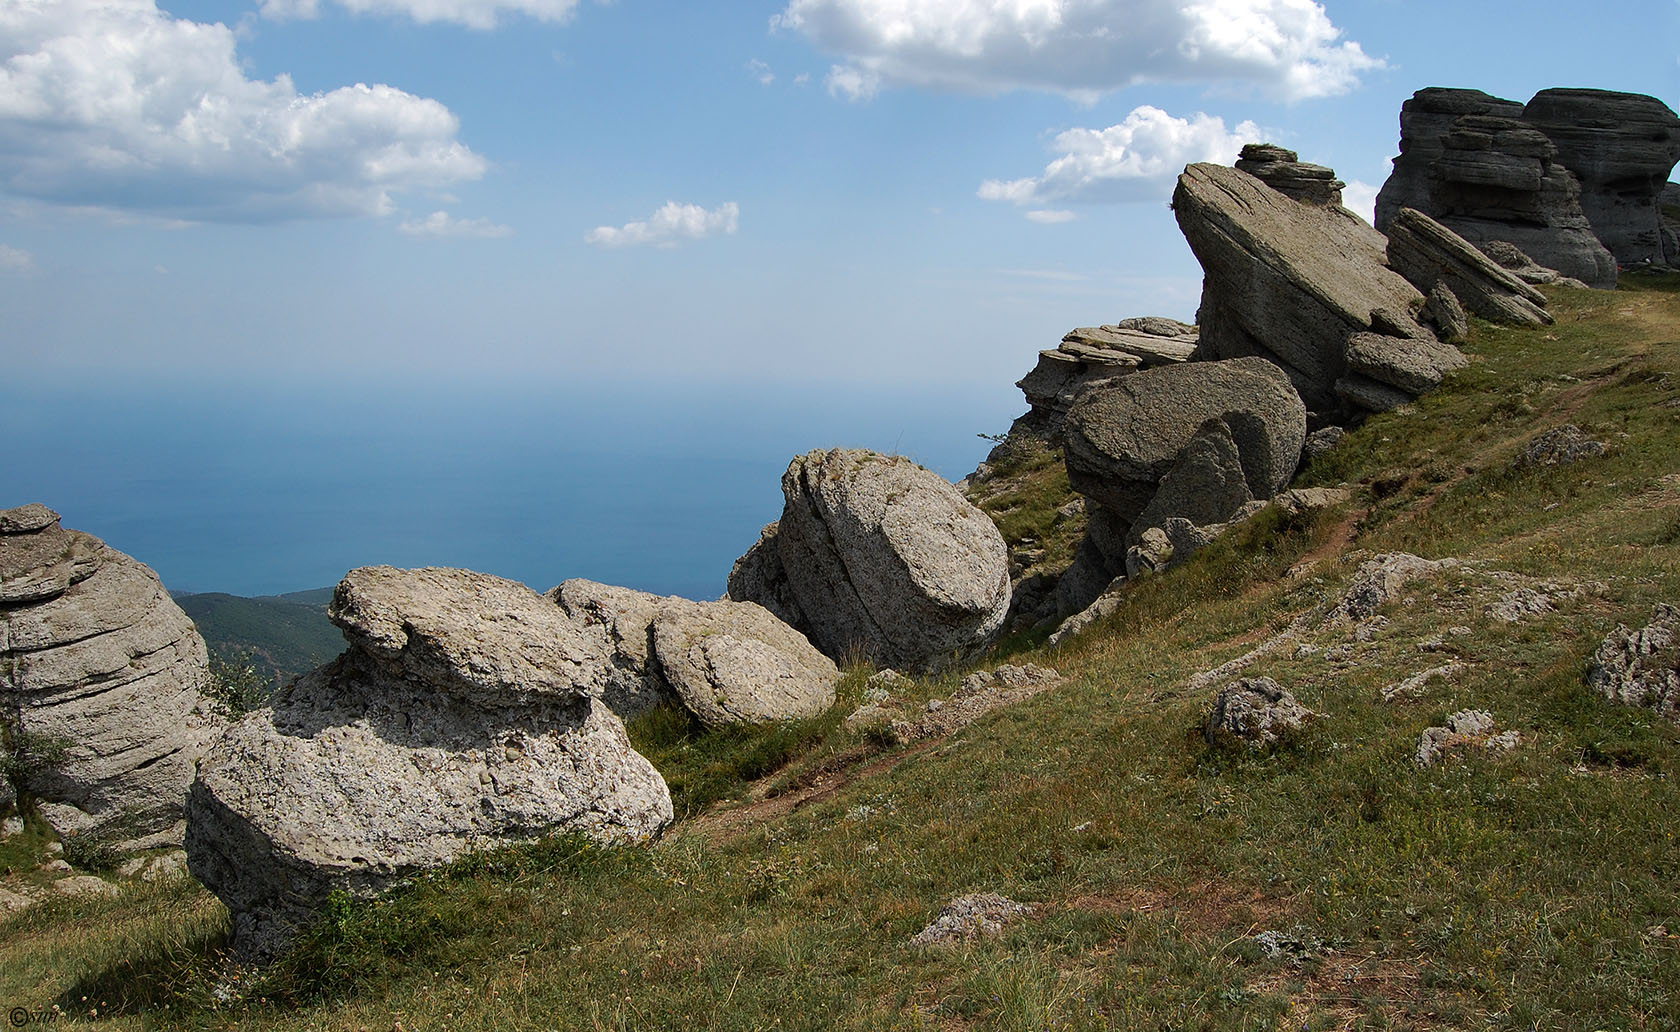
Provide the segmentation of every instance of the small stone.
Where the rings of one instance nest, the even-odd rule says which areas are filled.
[[[1215,699],[1205,727],[1205,736],[1210,744],[1218,746],[1226,735],[1233,737],[1252,750],[1275,744],[1283,737],[1299,731],[1316,715],[1297,701],[1293,695],[1269,677],[1241,679],[1221,689]]]
[[[911,945],[926,946],[974,940],[979,938],[999,936],[1008,923],[1031,912],[1032,908],[1014,901],[998,893],[986,892],[955,898],[945,905],[936,919],[910,939]]]
[[[1518,468],[1566,465],[1603,454],[1606,447],[1603,443],[1589,438],[1579,427],[1572,424],[1565,424],[1546,431],[1529,444],[1517,461]]]

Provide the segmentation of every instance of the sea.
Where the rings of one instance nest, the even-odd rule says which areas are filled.
[[[352,567],[375,564],[464,567],[521,581],[540,591],[573,576],[702,600],[721,596],[731,564],[781,512],[780,476],[793,456],[818,448],[857,447],[904,455],[953,481],[967,475],[993,445],[980,434],[1003,432],[1026,405],[1008,385],[594,381],[518,382],[408,380],[396,372],[305,382],[250,376],[219,378],[62,376],[50,382],[0,378],[0,439],[4,445],[0,509],[37,501],[61,512],[65,526],[87,531],[155,568],[170,591],[267,595],[333,585]]]

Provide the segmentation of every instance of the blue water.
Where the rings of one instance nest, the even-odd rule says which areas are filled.
[[[0,440],[6,445],[0,509],[38,500],[60,511],[67,526],[87,531],[154,567],[171,590],[260,595],[332,585],[350,568],[370,564],[459,566],[517,579],[541,591],[573,575],[699,599],[720,595],[731,564],[781,512],[780,475],[793,455],[818,447],[867,447],[906,455],[951,479],[967,474],[991,446],[976,433],[1002,431],[1025,404],[1012,388],[827,385],[654,385],[633,382],[548,384],[409,383],[381,377],[378,381],[299,385],[240,382],[89,384],[0,383]]]

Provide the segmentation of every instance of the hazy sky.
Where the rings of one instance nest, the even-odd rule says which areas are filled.
[[[1336,168],[1365,212],[1395,153],[1400,102],[1423,85],[1472,86],[1522,101],[1546,85],[1592,86],[1650,93],[1680,107],[1680,2],[1643,0],[1604,13],[1578,2],[1215,0],[774,0],[725,3],[565,0],[0,0],[0,359],[13,387],[93,376],[205,380],[415,377],[463,385],[649,379],[694,383],[1012,382],[1069,327],[1140,314],[1193,315],[1200,275],[1166,208],[1173,177],[1188,160],[1233,160],[1242,141],[1268,138]]]

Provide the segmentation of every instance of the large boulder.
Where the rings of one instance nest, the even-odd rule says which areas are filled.
[[[1311,412],[1332,415],[1344,410],[1336,385],[1348,375],[1344,346],[1352,333],[1376,332],[1406,340],[1433,337],[1415,318],[1425,303],[1422,293],[1387,265],[1387,239],[1344,207],[1298,203],[1238,169],[1209,164],[1192,164],[1180,176],[1173,202],[1176,219],[1205,272],[1196,358],[1217,360],[1259,355],[1284,369]]]
[[[339,587],[329,612],[351,643],[346,653],[279,693],[271,707],[248,715],[228,730],[204,758],[188,799],[187,853],[190,872],[221,898],[233,915],[234,948],[249,961],[273,958],[335,890],[362,897],[477,848],[530,840],[552,832],[578,831],[602,843],[638,842],[653,836],[673,818],[669,793],[657,770],[631,748],[620,721],[596,695],[611,662],[599,642],[573,625],[554,603],[516,583],[468,571],[377,567],[353,571]]]
[[[1306,430],[1306,409],[1280,367],[1259,357],[1199,362],[1141,372],[1085,391],[1069,412],[1065,433],[1067,469],[1074,489],[1097,504],[1111,517],[1130,525],[1148,510],[1170,473],[1194,470],[1197,476],[1186,475],[1184,496],[1203,522],[1221,522],[1246,500],[1270,497],[1286,485],[1297,467]],[[1198,492],[1196,480],[1206,480],[1206,490]],[[1161,512],[1162,519],[1185,512]]]
[[[787,619],[826,655],[839,661],[858,654],[886,667],[927,668],[983,647],[1003,625],[1011,599],[1007,549],[995,525],[944,479],[904,458],[866,451],[837,449],[809,453],[793,460],[781,480],[786,504],[774,535],[760,541],[752,563],[738,564],[729,581],[730,599],[757,602]],[[755,586],[780,585],[797,610],[792,612],[770,595],[755,596]]]
[[[1429,292],[1443,284],[1450,289],[1456,301],[1484,319],[1516,325],[1539,325],[1552,323],[1544,295],[1442,224],[1416,209],[1404,208],[1389,222],[1387,255],[1391,266],[1421,291]]]
[[[620,715],[633,715],[668,700],[684,706],[707,727],[768,722],[816,716],[832,705],[839,670],[801,634],[759,604],[733,601],[700,602],[656,595],[574,578],[548,593],[562,611],[601,640],[619,677],[603,698]]]
[[[143,849],[182,841],[184,800],[198,759],[227,723],[205,693],[210,680],[205,642],[150,568],[85,533],[63,529],[56,512],[36,504],[0,511],[0,726],[19,772],[19,787],[34,800],[35,809],[62,836],[88,836],[119,850]]]
[[[1670,173],[1680,159],[1680,117],[1659,99],[1650,96],[1593,89],[1542,89],[1525,106],[1523,120],[1543,132],[1556,147],[1558,160],[1575,174],[1581,184],[1581,206],[1597,237],[1623,267],[1641,263],[1666,264],[1674,261],[1665,247],[1659,198]]]
[[[1476,91],[1433,88],[1418,91],[1402,108],[1400,156],[1394,159],[1394,171],[1378,195],[1376,226],[1385,232],[1403,207],[1426,213],[1478,247],[1493,241],[1510,241],[1547,267],[1601,289],[1616,286],[1616,260],[1595,234],[1583,208],[1581,184],[1544,130],[1524,120],[1524,106]]]

